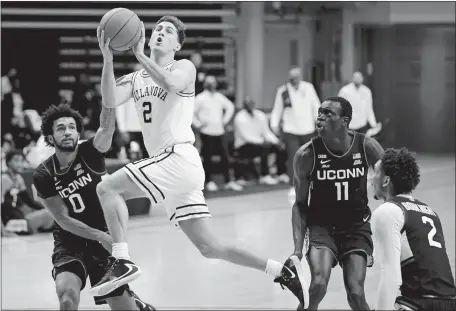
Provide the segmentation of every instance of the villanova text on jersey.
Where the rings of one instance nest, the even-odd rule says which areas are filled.
[[[311,173],[311,178],[309,212],[309,222],[321,225],[348,226],[365,222],[370,216],[370,210],[368,206],[367,189],[367,182],[368,164],[365,152],[365,135],[354,132],[349,132],[353,139],[350,149],[344,155],[336,155],[329,150],[321,137],[316,137],[312,139],[312,145],[314,153],[314,167]]]
[[[147,85],[142,88],[136,89],[135,89],[133,93],[135,102],[136,102],[142,98],[149,96],[153,96],[163,101],[165,101],[168,94],[168,92],[156,85]]]

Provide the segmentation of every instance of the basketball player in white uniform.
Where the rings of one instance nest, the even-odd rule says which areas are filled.
[[[99,43],[104,59],[101,85],[103,104],[112,107],[122,105],[133,97],[141,124],[144,141],[148,152],[151,157],[131,163],[109,176],[98,185],[97,191],[113,241],[112,255],[116,259],[101,281],[92,287],[91,292],[95,296],[104,295],[140,276],[140,268],[130,261],[126,238],[128,210],[124,200],[147,196],[153,204],[163,201],[170,221],[181,229],[206,258],[215,258],[264,271],[274,277],[276,282],[288,288],[303,303],[305,286],[299,261],[296,256],[290,258],[283,264],[276,261],[260,257],[248,250],[237,245],[228,245],[212,234],[210,214],[202,192],[204,185],[204,170],[197,150],[193,145],[195,138],[191,128],[194,106],[196,70],[193,64],[188,60],[174,61],[175,53],[181,49],[185,36],[185,26],[177,17],[165,16],[159,20],[153,31],[149,44],[151,51],[150,58],[144,54],[145,32],[143,24],[141,40],[133,49],[134,54],[144,69],[125,76],[115,81],[113,67],[113,59],[108,37],[105,44],[104,32],[97,31]]]

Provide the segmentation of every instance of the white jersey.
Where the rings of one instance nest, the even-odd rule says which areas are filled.
[[[176,144],[187,143],[194,144],[195,137],[191,127],[193,117],[195,93],[171,92],[165,90],[155,83],[146,71],[142,69],[131,74],[131,81],[133,88],[133,97],[136,109],[140,122],[145,146],[150,156],[158,155],[167,148]],[[175,61],[173,61],[163,67],[167,70],[170,71]]]

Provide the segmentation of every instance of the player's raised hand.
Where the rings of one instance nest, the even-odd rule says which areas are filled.
[[[136,55],[140,54],[144,52],[144,46],[146,41],[145,36],[145,29],[144,24],[145,23],[141,22],[141,36],[139,41],[132,49],[133,53]]]
[[[99,44],[100,49],[102,52],[103,56],[105,60],[113,60],[113,56],[111,48],[109,46],[111,39],[109,38],[108,37],[106,41],[105,39],[105,35],[104,30],[101,30],[100,27],[97,27],[97,36]]]

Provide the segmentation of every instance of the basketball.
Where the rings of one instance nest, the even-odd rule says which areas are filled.
[[[130,49],[139,42],[141,34],[141,22],[138,16],[131,10],[124,8],[115,8],[106,13],[101,20],[100,25],[100,30],[105,32],[104,39],[111,38],[110,46],[113,50],[122,51],[128,50]]]

